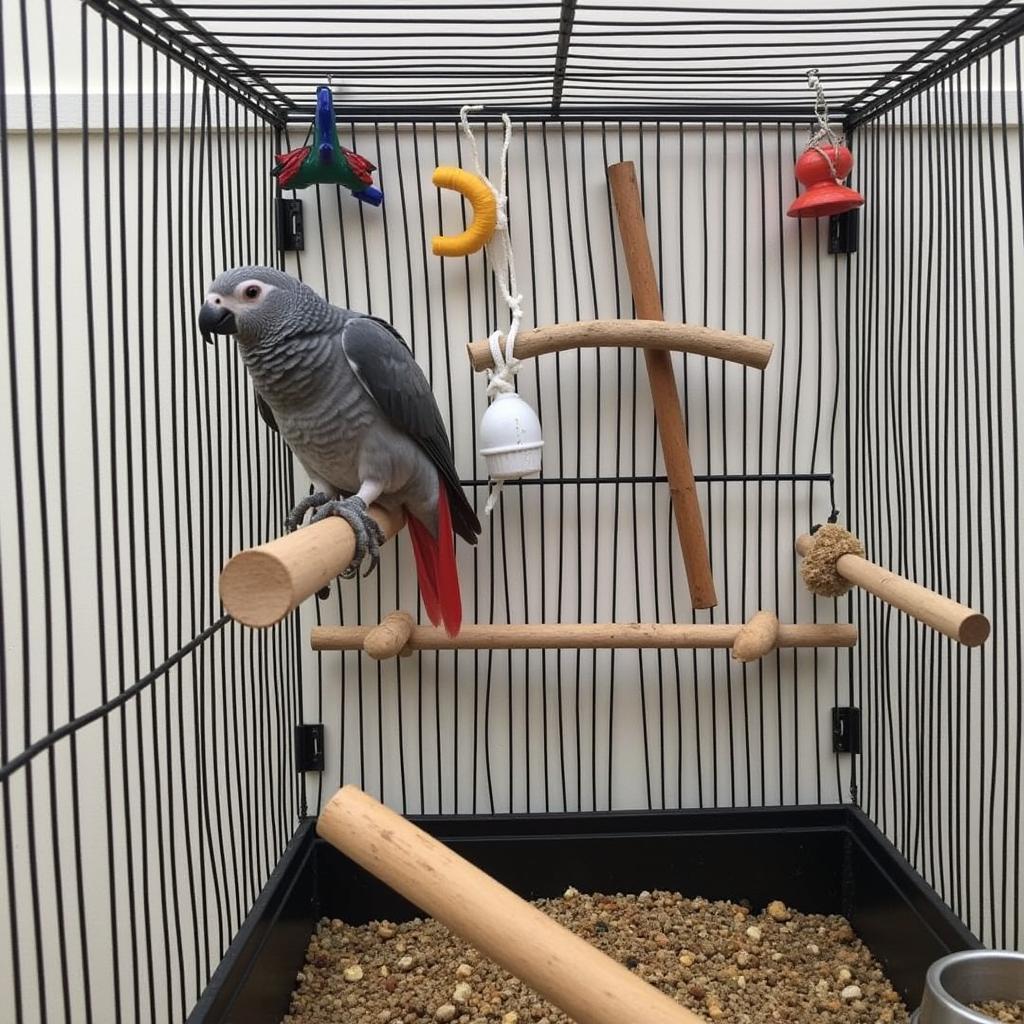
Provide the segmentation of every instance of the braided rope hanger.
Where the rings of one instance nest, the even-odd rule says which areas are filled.
[[[497,213],[495,233],[485,247],[498,288],[510,314],[510,323],[502,350],[500,330],[496,330],[489,336],[488,341],[494,364],[494,370],[488,371],[487,396],[492,399],[500,395],[515,392],[515,376],[519,370],[521,362],[514,357],[514,346],[522,318],[522,295],[518,289],[513,248],[511,242],[507,210],[507,162],[512,136],[512,123],[507,113],[502,113],[501,118],[504,125],[504,137],[500,160],[500,184],[497,188],[486,175],[482,166],[476,141],[468,120],[469,111],[482,111],[484,106],[465,104],[460,111],[460,129],[465,137],[472,154],[475,172],[491,191],[495,198]],[[485,513],[489,515],[494,509],[502,487],[503,480],[496,480],[485,505]]]
[[[807,71],[808,86],[815,91],[815,106],[814,111],[817,123],[816,127],[812,127],[807,148],[818,152],[828,164],[833,181],[837,184],[843,183],[837,172],[835,165],[829,152],[823,148],[823,143],[827,143],[834,149],[845,144],[844,135],[835,133],[828,122],[828,102],[821,82],[819,69],[813,68]]]

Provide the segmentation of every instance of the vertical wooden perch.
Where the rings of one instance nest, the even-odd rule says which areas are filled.
[[[708,609],[718,605],[686,433],[686,428],[669,352],[645,349],[645,357],[658,429],[671,493],[673,507],[693,608]],[[628,161],[610,165],[608,172],[637,318],[645,320],[665,320],[646,229],[634,164]]]

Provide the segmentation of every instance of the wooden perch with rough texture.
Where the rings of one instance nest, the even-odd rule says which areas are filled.
[[[601,347],[627,347],[679,352],[726,360],[757,369],[764,369],[772,356],[773,344],[765,340],[707,327],[653,320],[599,320],[559,323],[517,333],[515,341],[515,357],[520,360],[573,349]],[[467,349],[471,365],[478,372],[495,368],[489,341],[485,339],[468,343]]]
[[[849,647],[857,643],[857,627],[847,624],[805,624],[779,625],[774,616],[775,628],[766,638],[762,622],[756,614],[747,625],[645,623],[565,624],[465,624],[457,636],[451,637],[441,629],[415,625],[407,614],[400,612],[387,616],[380,626],[316,626],[311,633],[311,647],[316,650],[364,650],[374,658],[390,657],[419,650],[600,649],[733,649],[739,660],[752,660],[780,647]],[[383,630],[389,639],[381,644]]]
[[[718,604],[688,444],[685,422],[670,356],[667,351],[647,348],[644,352],[655,415],[672,501],[672,505],[692,603],[695,609],[713,608]],[[646,320],[665,320],[645,223],[635,168],[632,162],[621,162],[608,167],[608,176],[637,317]]]
[[[317,834],[354,861],[566,1013],[579,1024],[620,1024],[634,1020],[646,1024],[702,1024],[701,1019],[520,897],[413,824],[352,785],[339,790],[319,815]]]
[[[907,579],[856,554],[843,554],[835,561],[835,569],[839,576],[951,638],[967,646],[979,646],[989,637],[990,623],[984,615]],[[798,554],[805,557],[814,545],[814,537],[805,533],[796,539],[795,548]]]
[[[226,612],[242,625],[261,628],[276,624],[307,598],[318,592],[348,567],[355,555],[355,537],[351,528],[343,519],[332,517],[305,527],[261,546],[245,550],[233,556],[223,568],[220,578],[220,596]],[[386,540],[391,538],[404,526],[404,516],[374,505],[368,510],[383,530]]]

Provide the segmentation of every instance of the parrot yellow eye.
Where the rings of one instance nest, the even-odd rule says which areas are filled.
[[[251,285],[246,288],[244,293],[247,298],[254,299],[260,295],[260,288],[255,285]]]

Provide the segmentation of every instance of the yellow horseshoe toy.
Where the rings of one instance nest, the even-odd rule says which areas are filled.
[[[440,166],[433,171],[432,182],[437,188],[450,189],[461,193],[473,207],[474,217],[466,229],[456,236],[436,235],[432,241],[432,252],[439,256],[463,256],[476,252],[489,242],[494,233],[497,221],[497,208],[494,196],[490,188],[479,176],[454,166]]]

